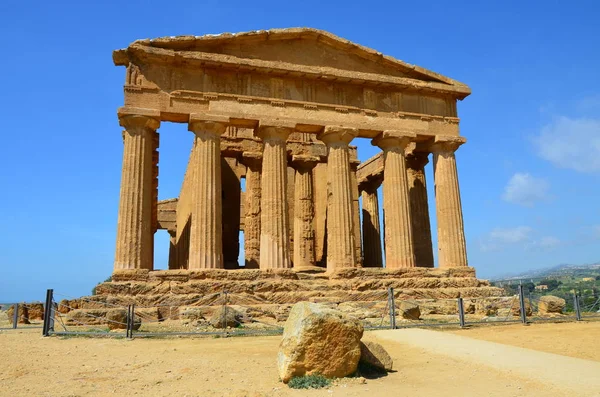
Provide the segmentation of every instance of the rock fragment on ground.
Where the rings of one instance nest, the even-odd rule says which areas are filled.
[[[360,365],[383,372],[388,372],[392,370],[393,364],[393,360],[387,351],[378,343],[370,341],[364,341],[360,343],[361,350]]]
[[[420,309],[418,305],[416,304],[404,301],[401,301],[398,308],[401,316],[405,319],[414,320],[419,320],[421,315]]]

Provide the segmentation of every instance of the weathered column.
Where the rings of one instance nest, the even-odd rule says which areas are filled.
[[[132,113],[122,109],[119,112],[119,121],[121,126],[125,128],[123,135],[124,147],[117,231],[116,251],[114,266],[114,270],[127,269],[145,269],[152,270],[153,255],[152,214],[153,143],[154,133],[160,124],[158,111],[139,109]]]
[[[168,232],[170,236],[169,252],[168,261],[168,269],[170,270],[179,269],[180,267],[178,264],[177,260],[178,256],[177,252],[177,248],[176,231],[174,230],[169,230]]]
[[[293,129],[287,126],[278,125],[274,123],[261,123],[257,134],[264,141],[261,183],[261,222],[260,249],[260,269],[281,268],[291,268],[291,262],[289,252],[289,242],[290,244],[287,193],[287,164],[286,139]]]
[[[194,181],[192,191],[192,214],[190,235],[188,268],[192,270],[197,269],[223,268],[222,235],[222,207],[220,135],[225,131],[227,119],[216,117],[201,116],[197,119],[194,115],[190,115],[189,130],[195,134],[195,150],[194,163],[190,165],[194,168]]]
[[[433,153],[436,208],[438,235],[438,254],[439,268],[467,266],[466,246],[460,194],[455,156],[455,152],[461,144],[466,142],[465,137],[451,136],[436,136],[434,143],[431,148]]]
[[[383,204],[385,210],[384,215],[386,268],[391,268],[415,267],[415,259],[411,227],[411,219],[405,157],[405,148],[416,135],[405,132],[389,130],[382,133],[373,140],[373,144],[378,146],[383,150],[384,156]]]
[[[349,151],[348,145],[357,134],[357,129],[337,127],[325,127],[324,132],[317,137],[326,144],[328,148],[327,182],[328,186],[327,221],[327,270],[331,271],[343,267],[357,267],[355,243],[352,195],[351,183]]]
[[[313,207],[312,170],[314,166],[318,163],[320,157],[296,155],[292,159],[292,163],[296,171],[295,175],[294,204],[294,249],[293,264],[294,268],[310,267],[315,266],[314,235],[313,221],[314,213]]]
[[[359,191],[356,172],[360,161],[351,159],[350,164],[351,169],[350,174],[350,180],[353,208],[353,224],[355,248],[355,254],[357,265],[362,266],[363,260],[362,256],[363,256],[361,240],[360,210],[359,199]]]
[[[428,153],[424,152],[414,152],[406,156],[406,161],[410,202],[412,231],[415,257],[417,267],[425,267],[430,268],[434,267],[434,260],[432,248],[432,241],[429,212],[424,165],[428,164]]]
[[[362,194],[362,206],[363,222],[362,226],[363,246],[364,257],[363,266],[368,267],[383,267],[381,240],[381,230],[379,216],[379,203],[377,190],[381,182],[377,183],[374,181],[364,187]]]
[[[246,175],[246,186],[244,208],[245,213],[244,232],[245,265],[247,269],[258,269],[260,261],[260,245],[261,215],[261,181],[262,153],[248,152],[243,152],[242,163],[247,166]]]

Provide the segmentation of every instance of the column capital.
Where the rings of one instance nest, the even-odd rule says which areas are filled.
[[[240,162],[247,167],[260,167],[262,164],[263,156],[262,152],[256,152],[246,151],[242,153],[242,157],[240,158]]]
[[[226,129],[229,122],[229,117],[200,114],[190,114],[188,126],[188,130],[195,134],[204,133],[208,133],[220,136]]]
[[[435,136],[434,141],[430,146],[430,150],[434,153],[442,153],[453,152],[457,150],[462,144],[466,143],[466,138],[459,136]]]
[[[120,126],[124,127],[126,131],[122,132],[124,136],[126,132],[131,133],[141,133],[147,131],[154,131],[158,129],[160,125],[160,121],[156,118],[144,115],[132,114],[125,114],[123,115],[119,115],[119,122]]]
[[[429,153],[425,152],[413,152],[406,155],[406,164],[408,168],[418,170],[422,170],[429,161],[428,157]]]
[[[316,137],[327,145],[338,144],[343,144],[347,146],[358,134],[358,129],[354,128],[335,126],[326,126],[322,132]]]
[[[313,168],[316,164],[320,162],[320,157],[316,156],[306,155],[293,155],[291,165],[297,170],[309,170]]]
[[[381,185],[383,181],[383,174],[379,175],[375,175],[368,178],[363,181],[359,184],[359,189],[360,191],[364,191],[368,193],[372,193],[377,191],[377,190]]]
[[[278,120],[267,119],[265,120],[260,120],[259,125],[255,133],[256,136],[264,140],[275,141],[286,141],[288,137],[295,129],[295,125],[296,124]]]
[[[408,145],[416,138],[416,134],[411,132],[398,130],[385,130],[375,137],[372,141],[372,145],[377,146],[384,150],[394,149],[398,149],[405,150]]]

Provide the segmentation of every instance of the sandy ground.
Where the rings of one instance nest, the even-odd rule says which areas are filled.
[[[276,352],[280,337],[149,339],[136,340],[41,337],[39,330],[17,331],[0,331],[0,348],[2,360],[0,367],[0,395],[23,396],[95,396],[118,395],[173,396],[398,396],[406,395],[415,396],[530,396],[594,395],[565,389],[535,379],[522,371],[513,371],[483,364],[472,357],[445,352],[433,352],[423,347],[427,342],[428,334],[416,333],[416,340],[409,343],[398,336],[404,330],[367,332],[363,339],[379,340],[394,358],[396,371],[378,379],[367,379],[364,384],[357,378],[344,379],[328,390],[292,390],[278,381],[275,362]],[[585,350],[571,340],[586,340],[588,334],[600,335],[600,322],[594,325],[579,327],[580,324],[546,324],[541,329],[546,338],[552,338],[552,331],[544,327],[553,327],[556,343],[569,343],[572,348],[567,349],[572,357]],[[509,345],[520,333],[535,338],[536,327],[496,326],[459,332],[464,336],[471,332],[479,339],[498,335],[506,333]],[[448,332],[425,331],[447,337],[482,343],[486,342],[456,336]]]
[[[515,346],[572,357],[600,361],[600,322],[575,322],[559,324],[551,323],[533,323],[527,326],[519,324],[512,325],[486,326],[462,330],[452,331],[457,335]]]

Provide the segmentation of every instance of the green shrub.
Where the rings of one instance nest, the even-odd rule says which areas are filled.
[[[98,284],[99,286],[101,283],[99,283],[95,286],[92,289],[92,295],[96,295],[96,288]],[[111,282],[112,280],[112,276],[109,276],[108,278],[103,281],[104,282]]]
[[[295,389],[318,389],[327,387],[331,385],[331,380],[319,374],[309,375],[297,377],[293,377],[288,383],[288,387]]]

